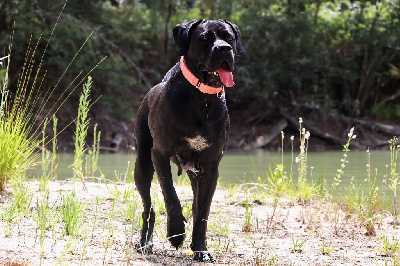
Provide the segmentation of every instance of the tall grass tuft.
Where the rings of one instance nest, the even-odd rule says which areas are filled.
[[[2,65],[7,65],[0,72],[0,88],[1,92],[0,103],[0,191],[4,190],[6,182],[11,179],[22,177],[27,169],[33,167],[38,156],[35,152],[40,143],[37,134],[32,134],[33,125],[32,120],[36,117],[31,105],[33,101],[34,104],[37,100],[28,89],[28,83],[27,79],[29,79],[33,62],[28,60],[24,66],[23,73],[19,78],[18,87],[14,97],[11,97],[11,93],[8,89],[8,75],[10,60],[10,54],[1,60]],[[11,50],[11,44],[9,49]]]
[[[83,91],[80,97],[79,103],[78,116],[76,120],[75,143],[75,147],[73,169],[73,173],[74,179],[80,178],[84,185],[84,179],[83,162],[84,156],[86,152],[86,139],[90,118],[88,118],[88,114],[90,106],[90,99],[89,99],[92,83],[92,79],[89,75],[87,81],[83,87]]]
[[[86,39],[68,65],[54,87],[44,93],[41,88],[46,75],[42,75],[42,64],[51,39],[59,21],[61,15],[66,5],[66,0],[59,14],[52,31],[47,38],[47,42],[44,51],[38,61],[36,53],[37,48],[42,41],[41,35],[34,46],[32,43],[32,35],[28,43],[27,50],[25,57],[25,61],[17,80],[17,87],[13,96],[8,89],[8,74],[10,62],[13,38],[11,34],[8,54],[0,59],[0,166],[0,191],[4,190],[5,185],[8,180],[18,178],[23,176],[26,170],[38,164],[37,159],[41,153],[35,151],[39,146],[41,142],[39,139],[40,134],[39,129],[43,124],[44,120],[41,120],[40,125],[36,126],[34,122],[39,120],[39,115],[43,114],[45,118],[58,111],[72,93],[83,81],[106,57],[102,58],[86,75],[83,79],[79,80],[80,74],[71,82],[47,113],[44,113],[44,109],[49,102],[50,98],[61,80],[88,41],[92,34]],[[79,84],[73,86],[76,80]]]

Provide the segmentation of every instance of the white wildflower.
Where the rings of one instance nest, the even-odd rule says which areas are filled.
[[[310,137],[310,133],[308,130],[305,135],[305,139],[307,139],[307,141]]]

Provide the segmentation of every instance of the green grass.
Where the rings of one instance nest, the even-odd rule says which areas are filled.
[[[45,234],[46,231],[50,225],[49,218],[50,207],[46,199],[50,191],[46,190],[44,194],[44,200],[38,201],[40,200],[37,200],[36,205],[37,217],[36,215],[35,221],[37,225],[37,234],[39,239],[40,251],[40,257],[42,260],[45,251],[44,246],[44,242],[46,237]]]
[[[89,125],[90,118],[88,118],[89,107],[90,103],[90,93],[92,84],[92,80],[89,75],[87,82],[84,84],[82,93],[79,100],[78,116],[76,120],[75,143],[74,156],[73,169],[74,179],[79,177],[84,185],[84,167],[83,163],[86,150],[86,138]]]
[[[11,93],[9,90],[9,85],[8,76],[11,59],[13,39],[13,35],[11,35],[8,50],[4,49],[7,54],[0,58],[0,174],[0,191],[4,190],[5,186],[9,180],[25,176],[25,171],[37,165],[39,154],[37,150],[42,143],[42,150],[47,143],[43,144],[39,138],[41,128],[46,118],[50,117],[59,110],[73,92],[105,58],[101,59],[83,78],[79,79],[80,74],[75,78],[55,101],[54,106],[47,106],[50,98],[62,79],[86,44],[92,33],[88,36],[79,49],[55,84],[54,87],[44,91],[41,87],[46,75],[42,68],[43,62],[45,58],[46,52],[65,6],[67,1],[65,1],[57,18],[50,35],[46,37],[47,41],[43,52],[38,59],[36,53],[38,46],[44,42],[40,36],[35,45],[33,42],[33,36],[30,37],[26,50],[25,61],[18,77],[16,90]],[[56,133],[53,138],[53,154],[56,148]],[[52,176],[55,177],[55,162],[52,160]],[[45,107],[49,107],[47,113],[44,112]],[[42,121],[37,125],[36,121]],[[79,83],[74,86],[75,82]]]
[[[386,236],[384,234],[381,239],[381,243],[382,245],[380,249],[379,248],[379,253],[383,256],[391,257],[392,258],[396,258],[396,256],[400,256],[400,240],[394,237],[393,236],[391,240]]]
[[[28,92],[28,87],[24,75],[30,75],[27,73],[21,75],[18,84],[18,89],[13,98],[10,97],[11,93],[8,89],[8,73],[10,61],[10,54],[2,63],[7,66],[0,76],[0,88],[1,92],[0,105],[0,191],[4,190],[6,184],[9,180],[23,177],[26,170],[36,165],[36,160],[38,155],[35,151],[40,143],[38,136],[32,133],[33,125],[32,120],[36,119],[35,114],[31,107],[32,102],[36,102],[38,98],[33,98],[32,94]],[[33,61],[28,61],[25,68],[32,68]]]
[[[292,241],[292,244],[290,248],[293,251],[291,252],[295,252],[299,253],[302,252],[303,249],[305,244],[307,241],[307,239],[296,238],[293,236],[291,237]]]
[[[62,196],[61,214],[61,218],[64,225],[64,229],[66,234],[70,236],[76,236],[79,232],[79,230],[83,222],[83,218],[84,212],[83,214],[84,205],[76,196],[76,192],[72,191],[70,195]]]
[[[23,216],[29,216],[30,212],[30,205],[32,201],[32,196],[33,198],[32,192],[24,182],[21,178],[17,180],[12,180],[12,191],[10,199],[9,198],[10,203],[7,208],[2,209],[1,216],[0,216],[3,221],[6,221],[5,233],[6,237],[11,235],[14,227],[19,221]]]
[[[47,149],[45,147],[46,141],[46,137],[45,130],[49,122],[49,121],[46,117],[43,124],[42,135],[42,139],[41,143],[42,151],[42,162],[41,160],[42,173],[39,179],[40,183],[39,188],[42,192],[43,191],[45,190],[51,178],[51,160],[52,162],[51,156],[52,158],[51,152]]]

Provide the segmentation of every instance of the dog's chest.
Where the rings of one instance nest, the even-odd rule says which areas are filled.
[[[198,135],[192,138],[187,137],[183,139],[187,142],[187,143],[190,149],[198,152],[202,151],[207,148],[211,146],[210,145],[205,137],[201,136],[202,135]]]

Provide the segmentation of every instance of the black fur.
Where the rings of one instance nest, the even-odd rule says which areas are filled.
[[[152,253],[152,235],[154,227],[155,215],[151,201],[150,192],[151,181],[155,170],[162,189],[167,213],[167,235],[172,245],[177,248],[182,244],[185,236],[185,218],[182,214],[181,205],[173,185],[170,161],[178,165],[180,174],[184,169],[190,178],[193,194],[193,229],[191,247],[194,252],[194,259],[200,261],[214,261],[213,256],[207,251],[206,242],[207,219],[209,215],[211,203],[216,188],[218,177],[218,165],[227,146],[229,126],[229,117],[224,97],[218,98],[216,94],[204,94],[189,83],[183,76],[178,63],[168,71],[162,82],[152,88],[145,97],[139,109],[135,129],[136,146],[137,156],[134,175],[135,182],[143,202],[144,210],[142,214],[143,222],[140,241],[136,249]],[[225,20],[212,21],[202,20],[195,20],[185,23],[176,25],[173,30],[174,38],[188,67],[203,83],[215,87],[223,85],[220,79],[210,74],[222,65],[232,71],[234,67],[234,60],[237,53],[245,54],[245,50],[242,45],[239,29],[233,24]]]

